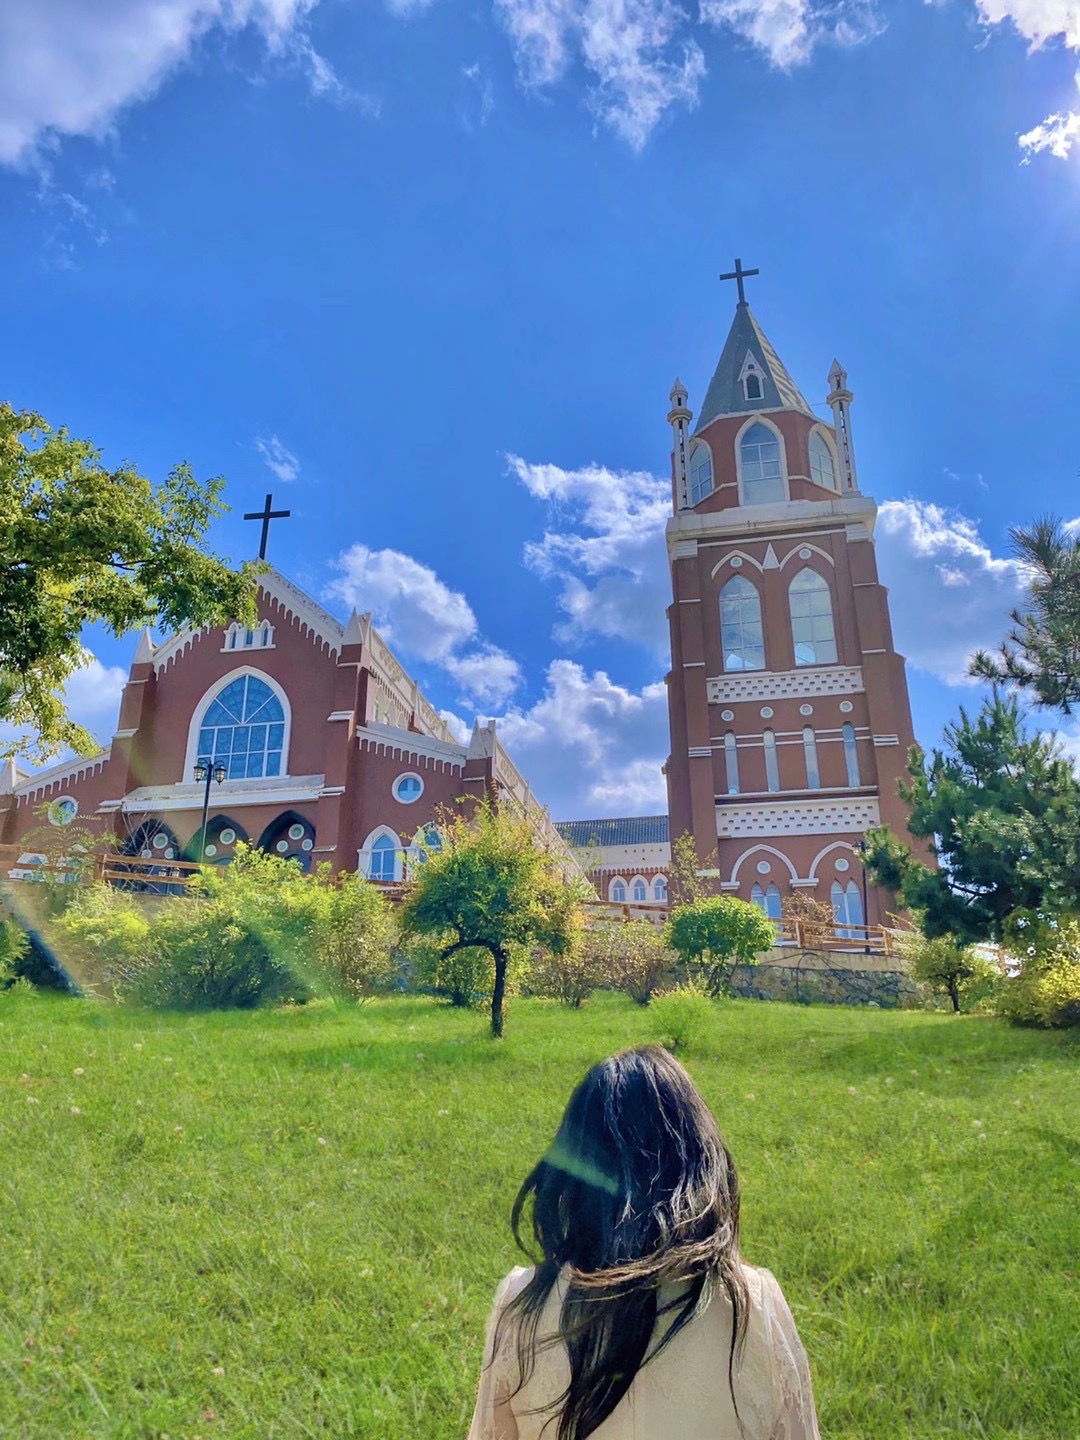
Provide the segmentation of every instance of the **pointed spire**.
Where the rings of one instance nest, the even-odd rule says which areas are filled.
[[[353,608],[343,636],[343,645],[355,644],[359,645],[364,643],[370,623],[370,611],[362,616]]]
[[[155,648],[149,628],[145,628],[141,633],[135,654],[133,664],[139,664],[152,663],[154,656]]]
[[[695,433],[700,433],[709,423],[723,415],[782,409],[797,410],[812,416],[813,412],[760,327],[748,303],[738,304],[727,339],[700,413]]]
[[[780,564],[773,545],[770,541],[762,565],[763,570],[780,569]]]
[[[13,757],[9,757],[0,763],[0,795],[10,795],[14,793],[20,781],[20,775]]]

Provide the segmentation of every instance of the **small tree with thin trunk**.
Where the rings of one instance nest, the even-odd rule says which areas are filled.
[[[1001,979],[1001,970],[994,962],[969,945],[962,944],[955,936],[945,935],[929,938],[921,934],[906,936],[902,943],[902,952],[910,965],[912,978],[929,986],[934,992],[948,996],[954,1013],[961,1011],[963,1001],[974,984],[985,986]]]
[[[668,927],[668,943],[684,962],[698,968],[709,994],[715,997],[726,993],[736,963],[756,964],[758,955],[769,950],[776,939],[774,925],[758,906],[731,896],[713,896],[675,909]]]
[[[414,872],[401,913],[404,937],[432,938],[444,959],[471,947],[488,951],[495,970],[491,1004],[491,1034],[497,1038],[503,1034],[503,1007],[510,954],[518,945],[563,954],[576,943],[580,926],[579,900],[584,896],[584,883],[565,879],[539,843],[529,821],[485,799],[470,816],[455,814],[441,824],[441,843]]]

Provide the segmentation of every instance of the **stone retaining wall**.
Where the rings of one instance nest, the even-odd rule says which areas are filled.
[[[916,987],[911,978],[898,969],[895,957],[865,953],[861,950],[843,951],[801,950],[791,946],[777,946],[764,955],[756,966],[736,966],[731,983],[732,993],[745,998],[811,1003],[874,1005],[884,1008],[896,1008],[914,997]]]

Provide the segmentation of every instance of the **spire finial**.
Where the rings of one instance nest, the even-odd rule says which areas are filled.
[[[746,305],[746,301],[743,282],[745,278],[761,274],[759,269],[744,270],[741,263],[741,259],[737,258],[735,262],[735,271],[720,275],[721,281],[735,279],[738,287],[739,305]]]

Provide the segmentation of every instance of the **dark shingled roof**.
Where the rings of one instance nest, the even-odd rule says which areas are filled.
[[[699,433],[719,416],[756,410],[795,409],[812,416],[809,406],[760,327],[748,304],[738,304],[729,334],[698,418],[695,433]],[[764,377],[762,399],[756,402],[747,402],[739,378],[748,352],[752,354]]]
[[[611,846],[667,843],[669,839],[669,821],[666,815],[569,821],[556,823],[556,829],[571,847],[584,849]]]

